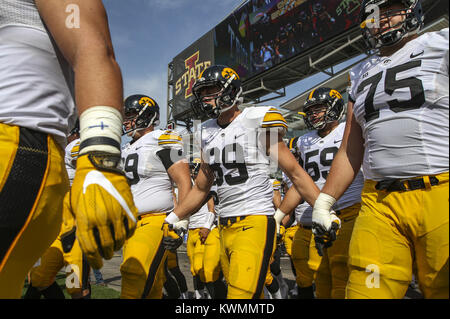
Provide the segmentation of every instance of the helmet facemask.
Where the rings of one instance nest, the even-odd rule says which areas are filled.
[[[327,116],[328,108],[326,105],[322,104],[314,104],[316,105],[311,105],[305,110],[304,110],[306,115],[305,119],[305,123],[310,130],[320,130],[324,128],[327,124]],[[315,118],[313,116],[318,113],[322,113],[323,111],[323,115],[321,117]]]
[[[233,80],[233,76],[228,80],[223,86],[221,82],[217,81],[207,83],[203,83],[192,89],[195,97],[196,97],[192,104],[193,108],[200,108],[203,113],[206,113],[207,116],[211,118],[217,118],[223,113],[235,106],[237,102],[241,102],[242,86],[237,93],[233,92],[233,88],[229,84]],[[210,90],[206,93],[204,93],[206,88],[216,88],[216,90]],[[212,100],[216,101],[215,102],[215,106],[207,102]]]
[[[125,109],[125,118],[123,124],[123,135],[129,134],[129,133],[133,132],[131,136],[132,138],[135,136],[136,132],[142,130],[146,129],[152,125],[159,125],[159,113],[151,109],[151,105],[147,102],[140,110],[135,109],[137,108]],[[125,123],[131,123],[131,128],[127,128]]]
[[[312,92],[303,107],[304,121],[308,129],[313,130],[321,130],[325,128],[327,124],[340,120],[344,112],[344,102],[340,93],[335,90],[328,88],[320,88]],[[315,119],[314,115],[321,112],[325,113],[321,116]]]
[[[377,49],[384,46],[393,46],[407,36],[417,33],[420,29],[423,23],[423,15],[421,6],[418,0],[368,0],[361,7],[360,19],[363,36],[367,46],[371,49]],[[385,10],[376,17],[376,12],[373,8],[378,7],[379,10],[393,5],[394,4],[400,4],[404,7],[389,10]],[[401,17],[400,21],[394,25],[390,18],[396,16]],[[383,25],[387,22],[387,26]]]

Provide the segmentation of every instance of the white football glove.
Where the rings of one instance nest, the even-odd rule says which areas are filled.
[[[336,203],[336,199],[329,195],[324,193],[320,193],[317,199],[313,208],[312,219],[312,232],[313,232],[317,250],[319,255],[323,257],[323,249],[331,246],[333,241],[335,240],[341,225],[341,221],[336,215],[336,214],[331,208]]]
[[[276,233],[277,235],[280,234],[280,226],[283,219],[286,215],[286,214],[279,209],[277,209],[274,216],[276,223]]]

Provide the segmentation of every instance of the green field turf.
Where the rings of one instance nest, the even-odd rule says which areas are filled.
[[[116,299],[120,297],[120,292],[110,288],[97,285],[91,283],[91,288],[92,290],[91,295],[91,299]],[[64,273],[59,273],[56,277],[56,281],[63,291],[66,298],[67,299],[71,299],[71,297],[67,292],[65,288],[65,282],[66,278]],[[28,284],[26,280],[22,293],[22,297],[24,295],[28,287]]]

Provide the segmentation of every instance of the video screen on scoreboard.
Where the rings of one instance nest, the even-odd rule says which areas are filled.
[[[352,27],[358,23],[358,17],[361,0],[250,0],[230,15],[214,29],[214,53],[215,63],[227,65],[235,69],[244,81],[322,42],[326,41]]]

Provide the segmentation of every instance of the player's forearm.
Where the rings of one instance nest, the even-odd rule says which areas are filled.
[[[304,170],[300,168],[295,172],[293,176],[289,176],[294,186],[301,197],[312,206],[314,205],[316,199],[320,193],[320,190],[308,174]]]
[[[331,196],[336,200],[340,198],[353,181],[360,169],[364,153],[364,142],[361,128],[353,115],[353,104],[349,101],[346,127],[340,148],[334,159],[324,187],[322,188],[322,192]]]
[[[214,199],[211,197],[208,201],[207,203],[208,211],[214,213],[215,213],[214,204]]]
[[[180,220],[187,217],[198,210],[204,202],[209,192],[204,190],[198,188],[198,187],[194,186],[187,194],[184,200],[180,201],[174,212]]]
[[[90,107],[99,105],[112,107],[118,110],[122,113],[123,88],[121,71],[111,52],[106,48],[93,50],[87,49],[79,53],[89,56],[85,58],[79,58],[74,66],[75,76],[75,89],[76,95],[75,97],[78,108],[80,114]]]
[[[288,215],[289,214],[299,205],[302,200],[301,196],[297,191],[295,187],[291,187],[286,194],[279,208],[283,212]]]
[[[360,156],[356,154],[349,154],[348,150],[341,148],[338,152],[333,162],[325,184],[321,191],[323,193],[325,193],[331,196],[337,200],[343,195],[346,190],[351,184],[358,173],[360,169],[362,161],[362,152]]]
[[[275,192],[274,193],[273,199],[273,203],[275,207],[275,208],[279,208],[281,204],[281,195],[279,191]]]

